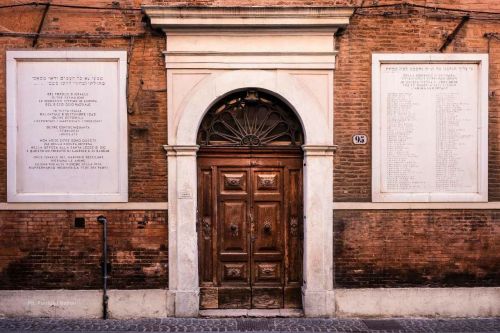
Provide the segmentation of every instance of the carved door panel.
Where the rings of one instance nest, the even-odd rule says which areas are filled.
[[[213,158],[198,158],[198,221],[200,278],[200,308],[301,308],[302,262],[302,214],[301,189],[302,185],[301,156],[293,159],[261,158]]]
[[[252,172],[253,198],[253,228],[251,237],[252,241],[252,266],[253,270],[252,279],[252,308],[282,308],[283,304],[284,258],[285,252],[283,248],[283,203],[284,191],[282,182],[283,174],[283,168],[275,169],[253,168]]]
[[[250,308],[251,297],[250,276],[249,230],[248,215],[251,199],[248,181],[250,170],[237,168],[217,168],[218,179],[217,202],[218,212],[217,217],[218,239],[218,250],[216,254],[218,269],[218,279],[220,287],[218,291],[218,302],[220,308]]]

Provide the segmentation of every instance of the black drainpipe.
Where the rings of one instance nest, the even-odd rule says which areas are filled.
[[[97,221],[103,225],[103,262],[102,266],[103,276],[103,318],[104,320],[108,319],[108,305],[107,286],[108,272],[107,268],[108,264],[107,243],[107,220],[105,216],[101,215],[97,217]]]

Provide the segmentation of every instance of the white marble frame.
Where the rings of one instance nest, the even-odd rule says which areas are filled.
[[[372,54],[372,202],[488,202],[488,55],[475,53],[438,54],[426,53],[393,53],[389,54]],[[381,76],[380,69],[382,64],[434,64],[477,64],[479,77],[476,89],[478,89],[478,181],[478,193],[382,193],[381,188],[381,175],[382,169],[381,148],[381,112],[380,108]]]
[[[196,218],[197,193],[196,154],[198,149],[196,138],[199,125],[203,117],[213,103],[222,96],[233,91],[250,87],[263,89],[279,97],[291,106],[301,121],[305,132],[304,159],[304,228],[303,305],[306,316],[333,316],[335,311],[333,283],[333,139],[333,107],[331,103],[326,111],[312,93],[305,89],[291,74],[278,70],[234,70],[213,72],[194,86],[176,111],[177,116],[169,112],[169,122],[173,122],[173,129],[169,133],[169,145],[165,147],[168,158],[169,252],[169,291],[174,294],[175,304],[174,316],[197,316],[199,309],[198,253],[197,245]],[[172,82],[168,78],[170,87]]]
[[[169,291],[174,294],[175,316],[193,316],[199,313],[198,260],[196,228],[196,135],[203,116],[214,102],[230,92],[251,87],[262,89],[282,99],[297,113],[305,132],[304,159],[304,263],[303,304],[306,316],[333,316],[335,305],[333,294],[333,75],[336,54],[334,33],[340,28],[348,25],[353,9],[325,7],[305,7],[283,8],[259,7],[224,7],[204,8],[157,6],[144,6],[144,11],[150,18],[153,27],[163,29],[167,37],[167,48],[165,52],[165,65],[167,69],[168,121],[168,146],[164,146],[168,157],[169,252]]]
[[[126,89],[127,71],[127,52],[120,50],[62,50],[48,49],[46,50],[14,50],[6,52],[7,64],[7,184],[7,198],[9,202],[54,202],[58,203],[71,202],[128,202],[128,148],[127,115]],[[118,168],[117,173],[119,188],[117,192],[103,193],[56,193],[48,191],[41,193],[20,193],[17,189],[17,163],[16,152],[18,132],[17,127],[17,101],[19,97],[17,93],[17,64],[23,61],[41,62],[54,61],[68,62],[75,61],[95,61],[116,62],[118,66],[118,76],[116,80],[118,87],[118,110],[116,110],[116,120],[118,124],[118,132],[116,136],[118,143]]]

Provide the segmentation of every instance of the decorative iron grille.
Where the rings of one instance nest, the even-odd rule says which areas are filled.
[[[277,98],[267,93],[253,89],[249,89],[231,94],[214,105],[205,116],[201,124],[198,134],[197,143],[202,146],[298,146],[304,143],[302,128],[296,115],[287,105]]]

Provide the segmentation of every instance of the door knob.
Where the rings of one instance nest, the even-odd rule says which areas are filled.
[[[234,224],[231,224],[230,226],[231,234],[233,237],[237,237],[238,235],[238,226]]]
[[[263,228],[265,233],[268,234],[272,233],[271,232],[271,223],[269,222],[267,222],[265,223]]]

